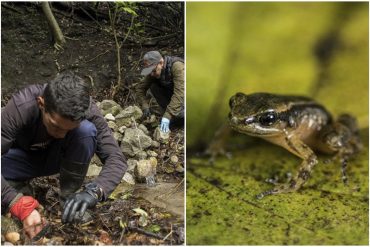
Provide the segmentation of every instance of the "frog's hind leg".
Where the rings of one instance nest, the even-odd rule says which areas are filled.
[[[347,114],[343,114],[338,117],[336,122],[328,129],[323,129],[323,138],[325,142],[329,149],[330,149],[337,153],[334,157],[335,160],[339,160],[341,164],[342,175],[342,179],[345,184],[349,183],[346,171],[347,166],[349,158],[360,151],[363,147],[360,139],[358,126],[355,118]]]
[[[283,193],[287,193],[296,191],[301,188],[301,187],[308,179],[314,166],[318,163],[317,157],[311,149],[298,138],[286,136],[285,140],[288,147],[288,150],[302,158],[303,158],[303,162],[302,162],[297,174],[287,183],[281,184],[276,185],[274,189],[269,190],[258,195],[257,194],[257,198],[260,199],[264,197],[264,196]]]

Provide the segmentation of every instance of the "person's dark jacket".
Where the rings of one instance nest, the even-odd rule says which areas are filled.
[[[37,102],[37,97],[42,96],[46,85],[32,85],[21,90],[13,95],[13,96],[2,110],[1,119],[1,154],[6,154],[13,145],[26,151],[30,150],[32,146],[38,146],[49,143],[52,138],[47,133],[42,121],[42,115]],[[97,146],[96,153],[104,165],[100,173],[94,182],[103,189],[104,193],[103,198],[107,198],[120,182],[127,168],[127,163],[107,123],[94,102],[92,102],[87,119],[94,124],[97,130]],[[7,208],[9,204],[17,195],[17,191],[9,185],[2,176],[1,189],[2,208]]]

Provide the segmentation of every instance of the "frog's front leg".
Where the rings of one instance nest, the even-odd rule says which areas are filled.
[[[302,158],[303,160],[297,174],[287,183],[283,184],[276,185],[274,189],[268,190],[256,196],[259,200],[268,195],[293,192],[298,190],[308,179],[314,166],[318,163],[317,157],[311,149],[304,143],[293,135],[293,136],[286,135],[284,139],[284,145],[288,150]]]

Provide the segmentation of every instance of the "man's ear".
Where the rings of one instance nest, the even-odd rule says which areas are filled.
[[[41,110],[44,110],[45,107],[44,98],[40,96],[38,98],[37,96],[37,101],[38,105]]]

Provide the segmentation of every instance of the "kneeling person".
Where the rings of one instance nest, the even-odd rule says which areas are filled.
[[[144,80],[137,85],[136,92],[138,99],[142,106],[144,117],[149,117],[150,115],[149,105],[146,99],[145,94],[149,88],[157,102],[165,111],[162,117],[160,127],[161,131],[165,132],[169,132],[169,126],[171,121],[175,120],[183,122],[184,118],[184,61],[182,58],[170,56],[163,56],[157,51],[149,51],[144,56],[144,68],[140,74],[145,76]]]
[[[2,111],[1,120],[1,136],[2,208],[2,212],[10,211],[12,215],[18,218],[22,221],[25,230],[31,239],[40,231],[31,226],[39,226],[42,222],[41,217],[37,209],[39,204],[32,196],[28,183],[33,178],[60,173],[60,199],[63,206],[62,219],[63,223],[80,222],[86,216],[85,212],[87,208],[93,208],[100,201],[105,200],[120,182],[127,168],[126,161],[104,118],[90,96],[90,87],[82,79],[71,72],[63,72],[48,84],[40,85],[32,85],[14,94]],[[90,161],[95,152],[104,164],[101,172],[93,182],[85,185],[83,191],[76,193],[80,189],[87,172]]]

